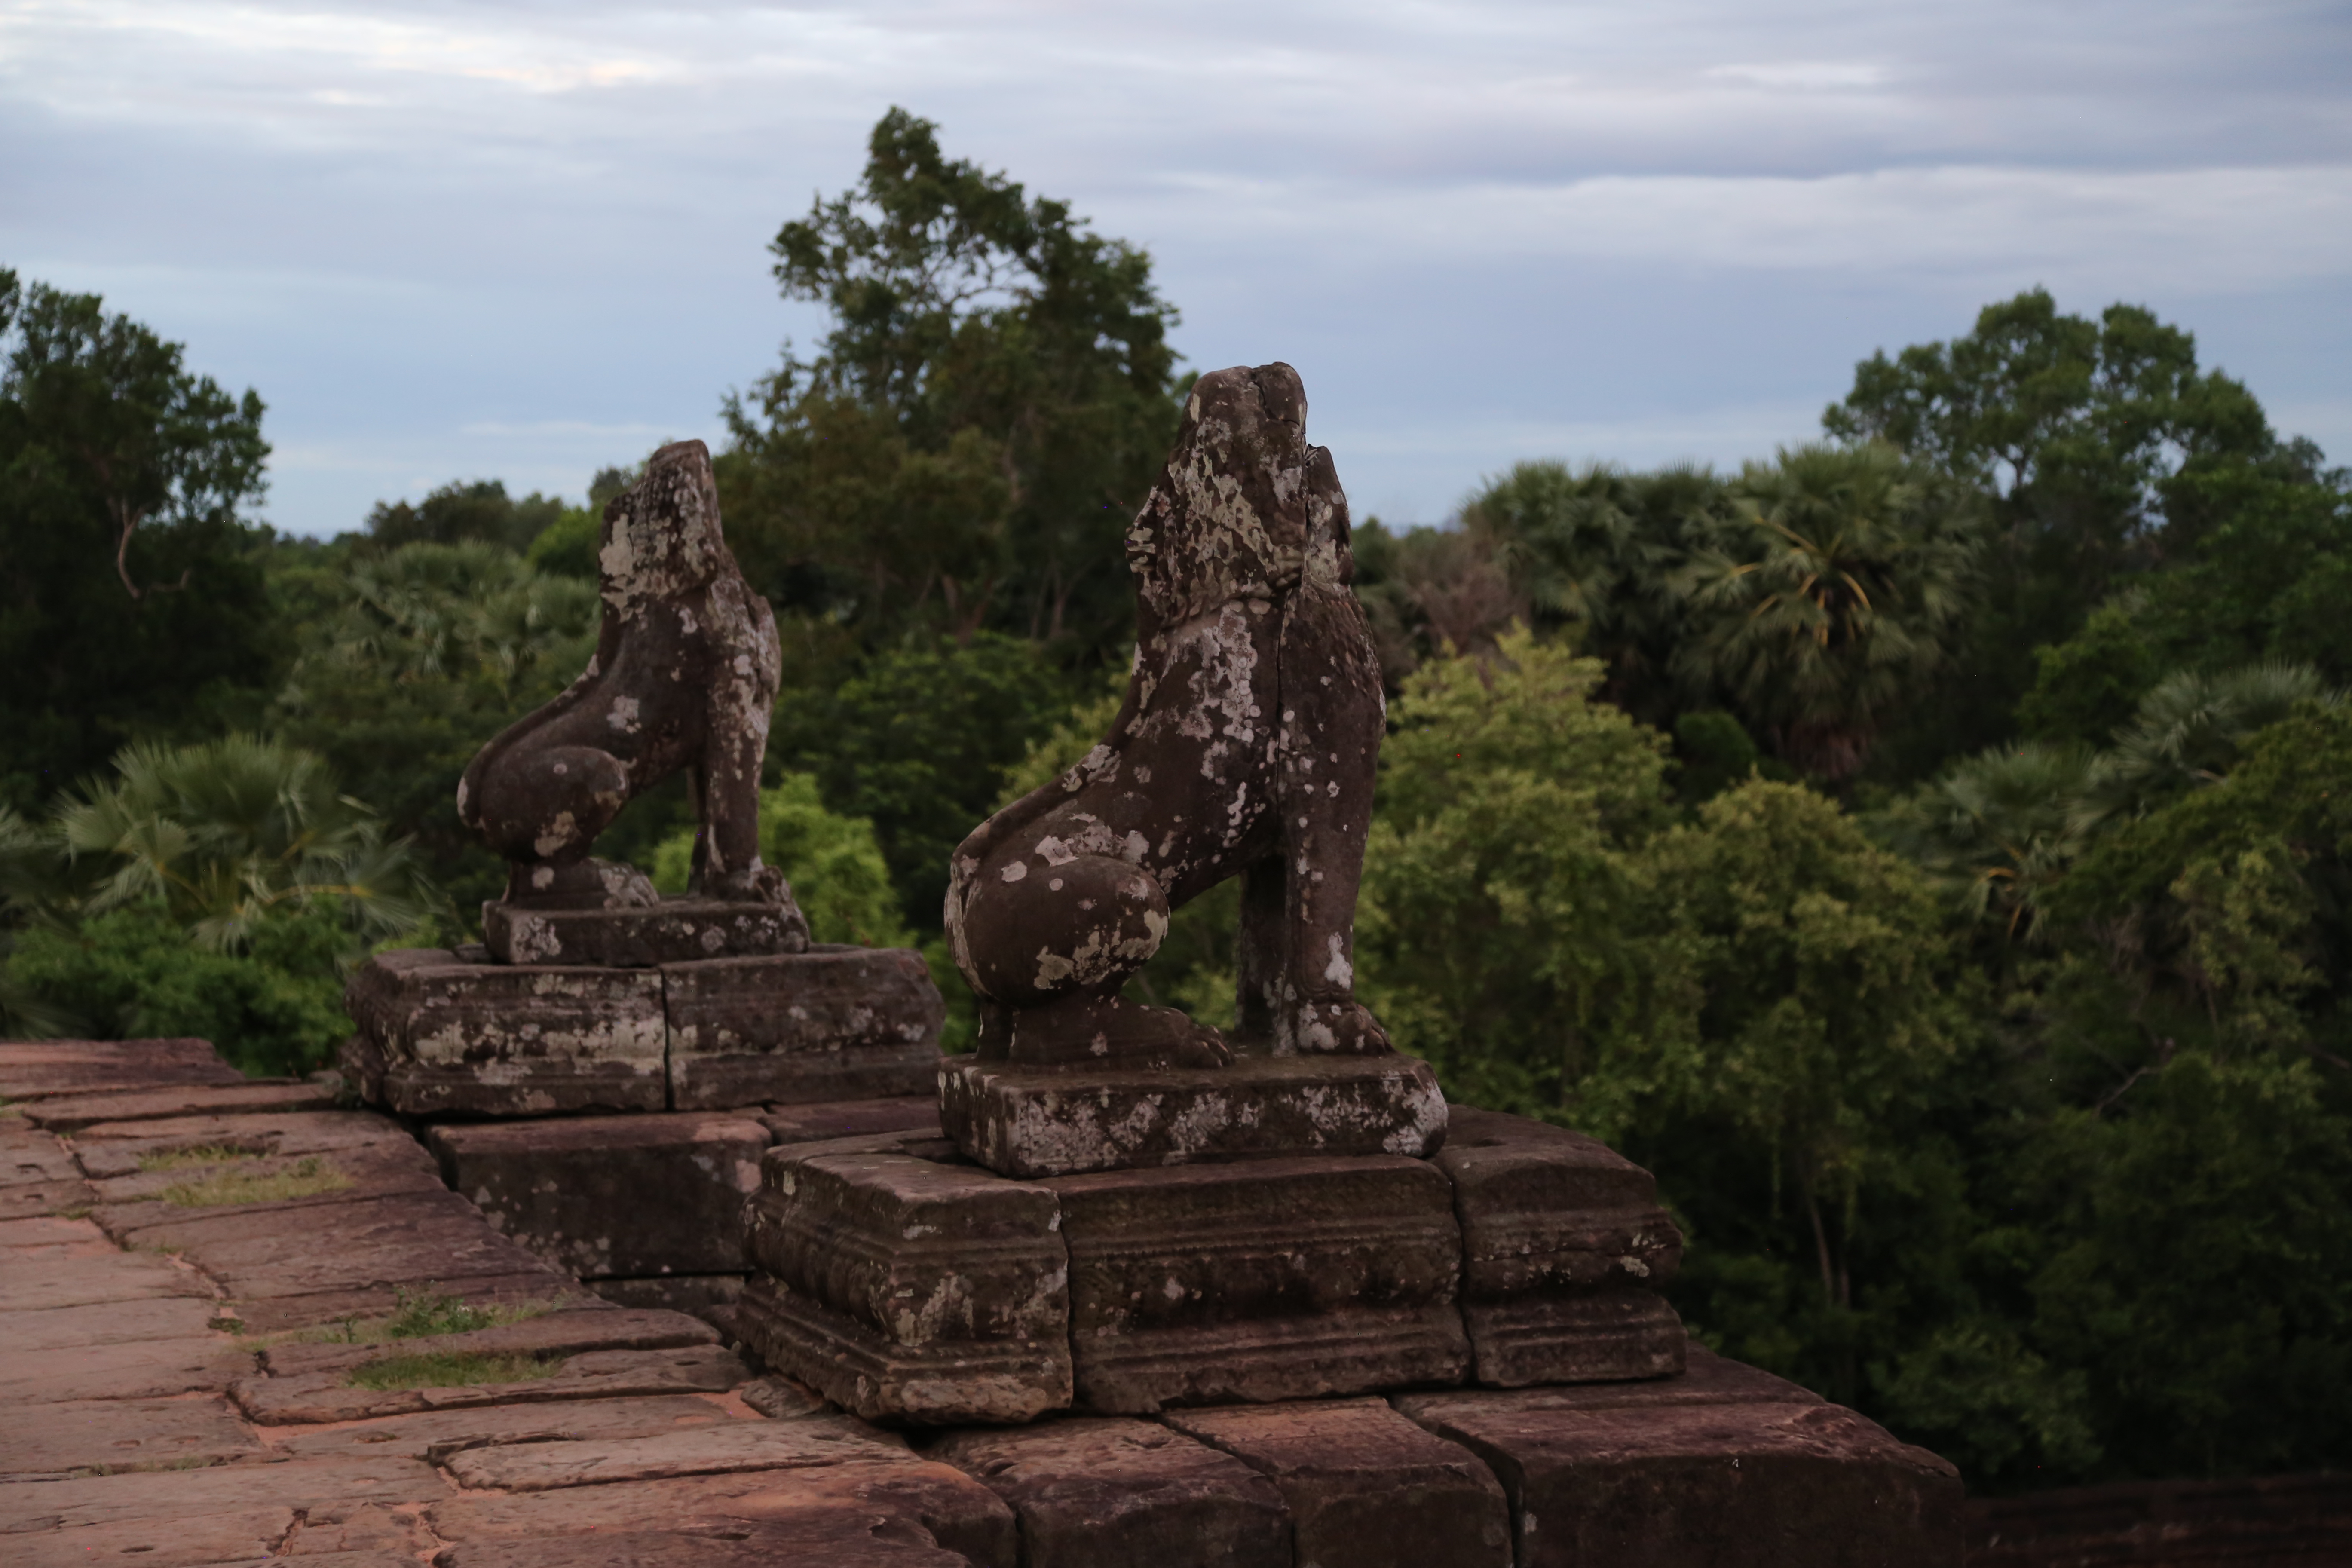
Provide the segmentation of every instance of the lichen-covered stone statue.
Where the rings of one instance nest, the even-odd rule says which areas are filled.
[[[1307,444],[1304,387],[1292,367],[1279,363],[1203,375],[1190,397],[1177,445],[1128,537],[1138,587],[1138,655],[1126,699],[1108,737],[1070,772],[990,817],[954,852],[945,918],[959,965],[984,1004],[979,1058],[1024,1065],[1208,1067],[1229,1061],[1233,1046],[1184,1014],[1121,999],[1119,987],[1160,945],[1171,911],[1229,878],[1243,877],[1237,1045],[1250,1053],[1387,1053],[1387,1036],[1353,994],[1352,922],[1384,715],[1378,660],[1351,580],[1348,510],[1328,450]]]
[[[806,927],[781,876],[758,857],[758,783],[782,662],[771,608],[748,584],[724,542],[709,453],[701,441],[686,441],[655,452],[637,483],[605,507],[600,556],[603,611],[597,651],[583,674],[558,697],[502,731],[474,758],[458,786],[459,816],[511,865],[506,899],[486,913],[486,937],[509,961],[646,963],[747,950],[742,939],[704,922],[691,933],[701,944],[676,953],[646,929],[567,954],[546,920],[518,939],[510,927],[516,911],[651,909],[657,900],[648,880],[632,868],[591,859],[591,846],[628,801],[681,769],[688,772],[701,824],[693,858],[693,898],[709,903],[761,906],[774,913],[737,924],[756,931],[750,951],[796,951],[806,944]],[[574,921],[574,950],[589,933]]]

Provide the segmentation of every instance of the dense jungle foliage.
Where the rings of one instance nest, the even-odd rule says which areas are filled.
[[[1454,1098],[1584,1127],[1654,1169],[1690,1239],[1675,1300],[1706,1342],[1851,1403],[1961,1464],[1978,1489],[2338,1467],[2352,1458],[2352,482],[2198,354],[2190,333],[2128,304],[2078,318],[2036,289],[1989,307],[1958,336],[1865,359],[1816,434],[1732,472],[1524,463],[1479,485],[1445,527],[1357,526],[1357,574],[1392,693],[1360,929],[1361,984],[1402,1046],[1436,1062]],[[373,943],[462,940],[499,875],[457,826],[451,790],[475,748],[577,673],[595,633],[597,511],[632,470],[600,473],[584,505],[459,480],[322,542],[262,527],[263,406],[187,369],[181,349],[89,298],[0,277],[0,889],[7,900],[0,1001],[10,1033],[205,1034],[257,1072],[315,1068],[343,1032],[340,973]],[[761,831],[825,939],[927,946],[936,961],[946,851],[985,812],[1080,755],[1109,722],[1132,635],[1119,536],[1174,428],[1184,377],[1147,256],[997,174],[944,157],[929,124],[893,110],[857,185],[780,230],[778,285],[832,311],[824,340],[727,405],[721,499],[733,549],[777,611],[788,654]],[[1235,902],[1230,886],[1184,910],[1136,992],[1229,1019]],[[599,848],[682,884],[692,823],[677,785],[635,803]]]

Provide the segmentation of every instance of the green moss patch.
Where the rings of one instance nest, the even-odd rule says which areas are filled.
[[[208,1144],[182,1149],[144,1153],[138,1157],[138,1169],[143,1173],[165,1172],[198,1168],[253,1160],[261,1157],[261,1152],[226,1144]]]
[[[455,1352],[394,1355],[373,1360],[353,1370],[347,1380],[349,1387],[377,1391],[445,1387],[530,1381],[552,1376],[563,1366],[562,1358],[542,1359],[525,1352],[503,1353]]]
[[[163,1200],[179,1206],[204,1207],[284,1201],[349,1188],[353,1179],[320,1156],[309,1156],[285,1169],[272,1173],[257,1173],[236,1169],[218,1170],[196,1181],[176,1184],[163,1190]]]

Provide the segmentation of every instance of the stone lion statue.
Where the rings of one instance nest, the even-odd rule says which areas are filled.
[[[1127,695],[1108,737],[1067,773],[992,816],[953,852],[945,921],[958,964],[984,1004],[979,1056],[1029,1065],[1217,1066],[1233,1051],[1379,1053],[1391,1049],[1385,1032],[1353,995],[1352,924],[1385,712],[1376,650],[1353,591],[1348,508],[1328,450],[1307,444],[1304,385],[1288,364],[1208,374],[1191,394],[1176,446],[1127,537],[1137,587],[1138,647]],[[1120,998],[1121,984],[1160,948],[1171,910],[1233,876],[1243,878],[1236,1041],[1173,1010]]]
[[[769,903],[790,901],[780,875],[761,864],[756,836],[760,771],[781,673],[780,647],[770,605],[749,587],[724,542],[709,452],[700,440],[660,447],[635,484],[604,509],[600,555],[603,608],[598,647],[585,671],[555,699],[503,731],[471,761],[457,789],[460,817],[511,864],[507,901],[550,908],[627,906],[653,902],[651,885],[634,870],[589,859],[590,847],[628,800],[681,769],[689,771],[701,825],[694,857],[694,892],[704,899]]]

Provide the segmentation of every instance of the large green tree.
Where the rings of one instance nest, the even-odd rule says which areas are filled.
[[[719,463],[731,542],[754,580],[782,610],[835,615],[883,640],[911,627],[965,639],[982,627],[1055,643],[1087,659],[1115,656],[1131,634],[1131,604],[1119,541],[1175,431],[1175,356],[1166,339],[1177,313],[1156,291],[1143,250],[1092,232],[1064,202],[1031,195],[1007,176],[943,154],[933,124],[895,108],[874,127],[860,184],[782,227],[772,247],[783,293],[826,305],[834,321],[814,358],[792,356],[729,412],[734,444]]]
[[[258,555],[267,536],[244,516],[263,493],[262,400],[250,389],[238,397],[185,367],[184,350],[124,315],[106,313],[99,297],[64,292],[0,273],[0,722],[10,737],[0,775],[0,797],[29,806],[103,764],[124,742],[144,735],[196,733],[254,699],[270,678],[276,637]]]

